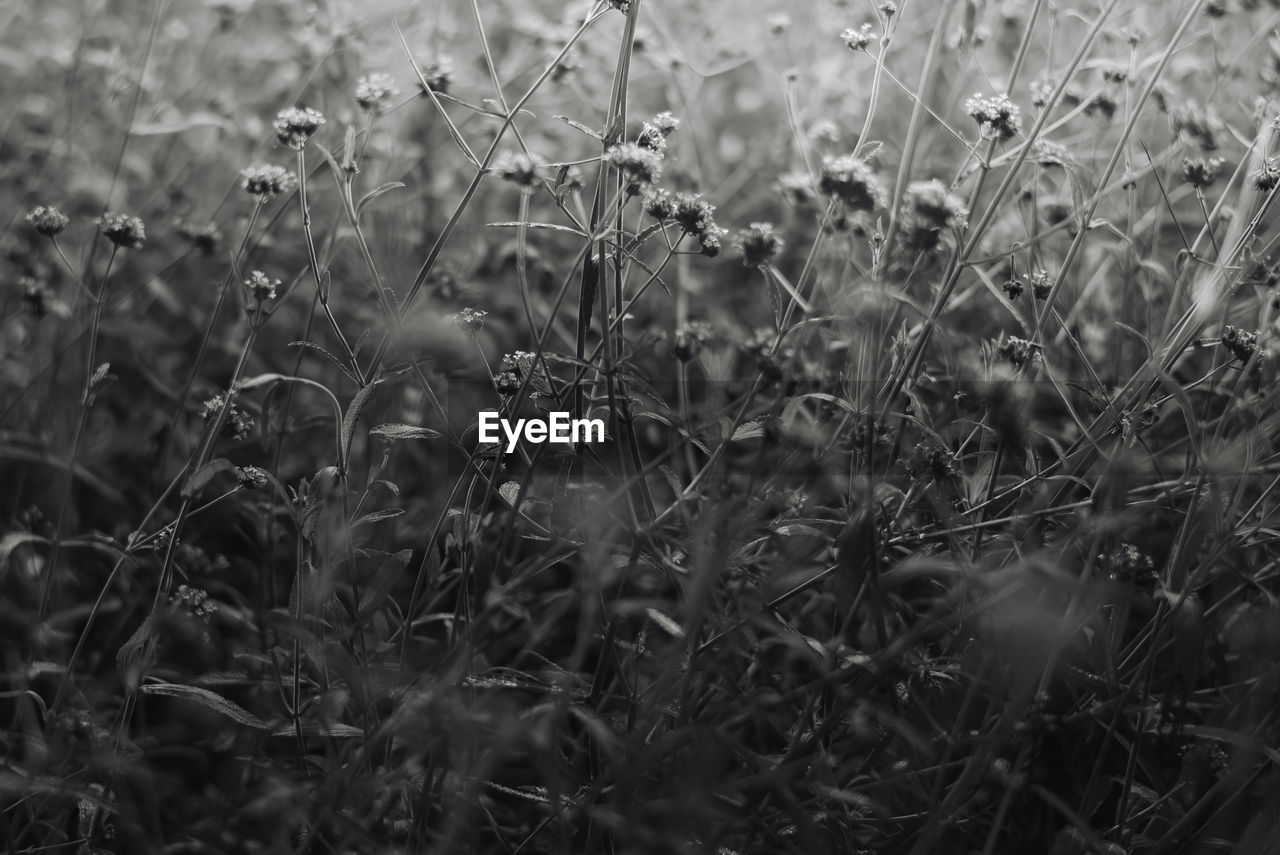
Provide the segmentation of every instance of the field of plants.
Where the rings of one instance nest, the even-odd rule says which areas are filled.
[[[484,855],[1266,855],[1280,851],[1280,249],[1280,3],[1242,0],[370,0],[13,0],[0,4],[0,706],[0,849],[17,853],[423,853]],[[597,420],[605,435],[572,442],[485,441],[484,420]]]

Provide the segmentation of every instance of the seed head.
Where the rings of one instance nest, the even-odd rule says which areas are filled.
[[[371,113],[380,113],[385,111],[399,91],[390,75],[383,73],[373,73],[362,78],[358,81],[355,90],[355,98],[361,109]]]
[[[865,51],[871,42],[876,38],[869,23],[865,23],[857,28],[847,28],[841,32],[840,36],[846,47],[853,51]]]
[[[866,161],[850,154],[826,159],[823,165],[819,186],[821,193],[843,202],[848,209],[870,211],[884,204],[885,195],[877,177]]]
[[[296,185],[296,180],[290,171],[280,166],[259,164],[246,167],[241,171],[241,187],[250,194],[261,198],[264,202],[269,201],[277,195],[291,192]]]
[[[979,124],[981,136],[985,139],[995,139],[1001,141],[1007,141],[1021,132],[1022,126],[1018,107],[1005,95],[998,95],[987,97],[976,94],[965,102],[964,108],[967,114]]]
[[[326,120],[320,112],[310,107],[299,108],[291,107],[279,112],[273,124],[279,143],[294,150],[301,150]]]
[[[26,220],[42,235],[53,237],[62,232],[71,220],[56,207],[41,205],[30,211],[26,216]]]
[[[656,152],[637,143],[624,142],[611,147],[603,157],[606,162],[616,167],[621,173],[629,195],[638,195],[646,187],[660,177],[662,170],[661,156]]]
[[[742,253],[744,266],[754,269],[773,260],[784,246],[784,241],[776,232],[773,224],[766,222],[755,222],[738,233],[734,245]]]
[[[121,214],[105,213],[95,221],[99,224],[101,233],[116,246],[133,249],[140,249],[145,243],[146,239],[145,228],[142,220],[137,217]]]
[[[1223,163],[1223,159],[1216,157],[1198,157],[1196,158],[1184,158],[1182,172],[1183,180],[1198,189],[1203,189],[1212,185],[1217,179]]]

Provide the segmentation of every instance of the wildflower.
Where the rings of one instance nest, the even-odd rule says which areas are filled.
[[[171,599],[175,605],[182,605],[191,616],[201,618],[207,621],[216,610],[216,604],[209,601],[208,594],[204,589],[194,587],[184,584],[180,584],[175,595]]]
[[[505,180],[515,184],[530,193],[537,182],[539,177],[538,172],[540,164],[534,157],[522,152],[504,152],[492,168]]]
[[[391,76],[384,73],[374,73],[361,78],[357,83],[355,90],[355,98],[361,109],[371,113],[377,113],[384,112],[393,98],[399,93]]]
[[[1045,269],[1040,269],[1028,274],[1024,274],[1024,277],[1031,286],[1033,295],[1038,300],[1043,300],[1047,299],[1052,289],[1054,279]]]
[[[1090,101],[1084,111],[1087,116],[1104,121],[1110,121],[1119,107],[1116,101],[1108,92],[1098,92]]]
[[[700,253],[705,256],[711,258],[718,256],[721,251],[721,237],[725,234],[725,230],[713,224],[709,229],[697,235],[696,236],[700,244]]]
[[[641,132],[637,139],[638,145],[659,155],[665,154],[667,144],[666,139],[678,129],[679,121],[667,110],[655,116],[651,121],[645,123]]]
[[[1020,279],[1014,278],[1009,278],[1002,286],[1009,298],[1013,300],[1019,299],[1024,291],[1024,284]]]
[[[631,4],[629,0],[608,0],[610,6],[615,9],[624,13],[629,13]]]
[[[507,395],[513,395],[518,392],[521,384],[520,375],[513,371],[501,371],[494,376],[495,387],[500,394]]]
[[[1040,166],[1064,166],[1072,162],[1069,152],[1062,144],[1049,140],[1039,139],[1033,144],[1032,157]]]
[[[222,239],[222,234],[215,223],[209,223],[198,226],[182,220],[175,222],[175,231],[182,237],[188,241],[205,256],[214,255]]]
[[[258,304],[275,299],[277,295],[277,290],[282,283],[280,279],[272,279],[260,270],[253,270],[248,278],[244,282],[244,286]]]
[[[661,188],[655,188],[646,192],[642,198],[642,206],[645,213],[657,220],[664,221],[673,218],[675,211],[675,204],[672,194],[668,190]]]
[[[638,195],[644,188],[658,179],[662,171],[662,163],[660,155],[637,143],[624,142],[613,146],[605,153],[604,160],[619,170],[626,185],[628,195]]]
[[[1149,584],[1155,580],[1153,560],[1132,544],[1125,542],[1110,553],[1098,556],[1099,566],[1108,580],[1114,582],[1136,582]]]
[[[876,37],[872,32],[872,28],[869,23],[865,23],[858,28],[847,28],[841,32],[840,36],[845,45],[852,51],[864,51]]]
[[[880,3],[877,8],[885,18],[891,18],[897,13],[898,9],[895,3],[890,0],[885,0],[885,2]]]
[[[849,209],[870,211],[884,204],[885,195],[876,176],[866,161],[850,154],[824,160],[819,186],[820,192],[843,202]]]
[[[259,467],[250,465],[242,467],[236,467],[234,471],[240,487],[247,490],[259,490],[266,489],[269,484],[269,479],[265,471]]]
[[[1176,136],[1195,142],[1205,151],[1215,151],[1218,146],[1217,137],[1225,127],[1212,109],[1202,108],[1196,101],[1187,101],[1173,109],[1170,115],[1171,125]]]
[[[273,124],[279,143],[292,149],[300,151],[326,120],[320,112],[310,107],[298,108],[285,108],[279,112]]]
[[[1219,342],[1230,351],[1236,360],[1246,364],[1253,360],[1253,370],[1255,374],[1260,371],[1261,363],[1266,360],[1268,353],[1260,349],[1258,343],[1258,333],[1246,331],[1231,325],[1225,325]]]
[[[756,268],[768,263],[780,252],[784,245],[783,239],[777,235],[773,224],[765,222],[756,222],[739,232],[734,243],[742,254],[744,267]]]
[[[704,322],[691,322],[680,327],[675,334],[671,353],[681,362],[688,362],[696,358],[710,337],[710,326]]]
[[[904,238],[910,246],[923,250],[932,250],[939,245],[943,230],[963,228],[967,222],[968,212],[960,198],[949,190],[941,180],[934,179],[926,181],[917,181],[909,183],[903,198],[903,210]]]
[[[1128,78],[1128,71],[1119,65],[1110,65],[1102,68],[1102,75],[1104,82],[1111,84],[1119,84],[1125,82]]]
[[[486,311],[469,308],[463,308],[461,312],[455,314],[450,317],[451,322],[463,329],[473,332],[476,332],[484,327],[484,319],[487,314]]]
[[[1216,157],[1207,158],[1200,157],[1193,159],[1184,157],[1182,172],[1183,180],[1198,189],[1203,189],[1212,185],[1217,179],[1223,163],[1223,159]]]
[[[767,16],[766,23],[771,33],[776,36],[780,35],[790,28],[792,21],[791,17],[785,13],[776,13]]]
[[[49,303],[51,296],[49,288],[42,282],[30,277],[22,277],[19,284],[22,288],[22,301],[24,309],[34,317],[38,319],[45,317],[49,309]]]
[[[1005,95],[986,97],[976,94],[965,102],[964,108],[967,114],[979,124],[982,137],[986,139],[1008,140],[1020,133],[1022,127],[1018,107]]]
[[[26,219],[41,235],[53,237],[62,232],[71,220],[56,207],[42,205],[35,208],[28,213]]]
[[[781,194],[787,203],[797,205],[807,202],[812,198],[812,190],[810,177],[805,172],[790,172],[779,176],[775,186],[776,190]]]
[[[1152,91],[1151,98],[1160,112],[1167,114],[1171,113],[1171,104],[1176,96],[1174,91],[1170,85],[1164,81],[1158,81]]]
[[[529,377],[529,388],[533,397],[553,395],[550,379],[544,369],[535,369],[535,354],[524,351],[515,351],[503,357],[496,379],[499,392],[506,394],[515,394],[525,377]]]
[[[277,195],[291,192],[297,182],[290,170],[274,165],[252,165],[241,170],[241,187],[251,195],[260,197],[263,202],[269,201]]]
[[[100,225],[101,233],[116,246],[133,249],[140,249],[146,242],[145,228],[142,220],[136,217],[122,214],[105,213],[95,221]]]
[[[958,472],[952,454],[928,441],[916,444],[910,457],[906,464],[908,472],[914,479],[931,481],[944,481],[956,476]]]
[[[1020,368],[1038,357],[1037,346],[1027,340],[1012,336],[998,343],[996,350],[997,355],[1006,360],[1015,368]]]
[[[701,194],[678,193],[674,198],[674,211],[671,218],[687,233],[701,239],[705,236],[717,238],[722,234],[722,230],[715,224],[713,217],[715,207],[704,199]]]
[[[224,436],[237,441],[242,440],[248,436],[254,424],[252,417],[240,409],[233,401],[230,406],[222,430]],[[211,419],[215,419],[221,411],[226,400],[224,395],[219,394],[205,401],[202,407],[201,416],[207,422]]]
[[[422,79],[426,84],[426,88],[433,92],[446,94],[451,87],[453,80],[453,60],[447,56],[439,56],[422,69]],[[419,88],[422,88],[422,81],[419,81]]]
[[[1029,87],[1032,105],[1038,108],[1042,108],[1046,106],[1055,86],[1049,81],[1041,78],[1030,82]]]
[[[1257,189],[1266,192],[1273,190],[1280,182],[1280,169],[1275,158],[1265,158],[1263,165],[1256,171],[1251,176]]]

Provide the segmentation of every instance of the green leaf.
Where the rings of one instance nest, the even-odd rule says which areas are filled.
[[[168,683],[152,683],[141,686],[141,691],[146,694],[183,698],[194,701],[241,724],[258,729],[268,729],[268,724],[230,700],[210,690],[194,686]]]
[[[371,382],[356,393],[343,418],[341,433],[342,456],[344,460],[347,458],[355,425],[361,412],[376,384]]]

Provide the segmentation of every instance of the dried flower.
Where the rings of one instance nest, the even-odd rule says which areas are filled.
[[[181,605],[191,616],[203,619],[207,622],[216,610],[216,604],[210,601],[207,591],[184,584],[180,584],[175,595],[170,600],[176,605]]]
[[[394,97],[398,95],[399,91],[390,75],[383,73],[373,73],[362,78],[358,81],[355,90],[355,98],[361,109],[373,113],[380,113],[385,111]]]
[[[242,440],[248,436],[254,425],[252,417],[243,411],[232,401],[222,429],[223,436],[237,441]],[[219,394],[205,401],[202,406],[201,415],[206,422],[217,417],[221,411],[226,400],[225,395]]]
[[[1184,158],[1182,172],[1183,180],[1198,189],[1203,189],[1212,185],[1217,179],[1223,163],[1222,159],[1217,157],[1203,158]]]
[[[1194,100],[1188,100],[1173,109],[1170,115],[1171,125],[1176,136],[1197,143],[1203,151],[1215,151],[1218,147],[1217,137],[1224,129],[1224,125],[1211,108],[1203,108]]]
[[[241,185],[249,194],[260,197],[263,202],[269,201],[277,195],[291,192],[296,185],[296,179],[290,171],[282,167],[274,165],[252,165],[241,170]]]
[[[636,143],[625,142],[613,146],[605,153],[604,160],[618,169],[622,175],[628,195],[638,195],[646,187],[657,180],[662,171],[662,161],[659,154]]]
[[[453,82],[453,60],[447,56],[441,56],[428,63],[422,70],[422,79],[419,83],[419,88],[422,88],[422,81],[426,82],[426,88],[433,92],[447,94]]]
[[[1002,287],[1010,299],[1015,300],[1021,297],[1024,291],[1024,284],[1020,279],[1014,278],[1010,278],[1004,282]]]
[[[1280,182],[1280,169],[1275,158],[1267,157],[1261,167],[1251,175],[1257,189],[1266,192],[1273,190]]]
[[[41,205],[30,211],[26,216],[26,220],[42,235],[53,237],[62,232],[71,220],[56,207]]]
[[[642,198],[642,206],[645,213],[659,221],[665,221],[673,217],[675,212],[675,204],[672,194],[668,190],[661,188],[654,188],[645,192]]]
[[[1013,336],[999,342],[996,349],[997,355],[1006,360],[1015,368],[1020,368],[1038,357],[1038,347],[1030,341]]]
[[[668,137],[679,129],[679,120],[669,111],[663,111],[644,124],[643,128],[637,139],[637,144],[660,155],[665,154]]]
[[[285,109],[279,112],[273,124],[279,143],[294,150],[301,150],[310,138],[326,120],[320,112],[310,107],[298,108],[294,107]]]
[[[484,327],[484,319],[487,314],[486,311],[469,308],[464,308],[458,313],[453,314],[450,318],[451,322],[461,328],[472,332],[476,332]]]
[[[848,209],[869,211],[884,204],[885,195],[877,177],[865,160],[851,154],[824,160],[819,186],[820,192],[843,202]]]
[[[846,46],[852,51],[863,51],[876,38],[869,23],[865,23],[857,28],[847,28],[841,32],[840,37]]]
[[[102,234],[116,246],[133,249],[140,249],[145,243],[146,239],[145,228],[142,220],[137,217],[121,214],[105,213],[95,221],[99,226]]]
[[[979,124],[981,134],[984,139],[1009,140],[1021,132],[1021,121],[1018,108],[1005,94],[986,97],[976,94],[965,101],[964,108],[967,114]]]
[[[710,326],[704,322],[691,322],[680,327],[675,334],[672,347],[672,353],[680,362],[689,362],[697,356],[710,338],[711,333]]]
[[[1242,363],[1247,363],[1257,355],[1255,362],[1255,370],[1267,355],[1265,351],[1259,351],[1258,344],[1258,333],[1246,331],[1232,325],[1225,325],[1221,334],[1220,343],[1229,350],[1235,358]]]
[[[756,268],[771,261],[780,252],[784,245],[783,239],[777,234],[773,224],[766,222],[756,222],[739,232],[734,244],[742,254],[744,267]]]
[[[1047,299],[1052,289],[1054,279],[1045,269],[1039,269],[1035,271],[1024,275],[1024,277],[1031,287],[1033,295],[1037,300],[1043,300]]]
[[[713,218],[715,207],[704,199],[702,194],[679,193],[674,196],[674,210],[672,218],[685,232],[701,239],[705,236],[718,238],[722,231],[715,223]]]

